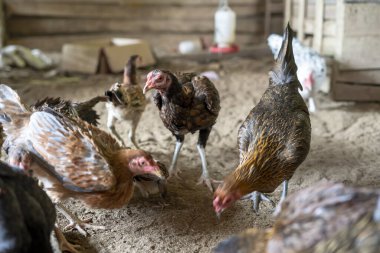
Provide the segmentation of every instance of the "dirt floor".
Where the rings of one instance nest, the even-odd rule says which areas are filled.
[[[178,164],[182,171],[183,181],[177,180],[170,181],[168,187],[169,197],[163,201],[160,197],[142,198],[137,191],[129,205],[119,210],[92,210],[77,201],[66,201],[66,205],[82,218],[93,217],[93,223],[107,226],[106,230],[90,231],[90,236],[85,238],[75,231],[65,233],[70,240],[81,245],[83,252],[209,252],[221,239],[250,227],[270,227],[273,221],[272,214],[274,208],[264,203],[259,214],[253,213],[250,200],[239,201],[230,209],[224,212],[220,221],[217,220],[212,207],[212,195],[205,186],[195,185],[201,171],[200,161],[196,148],[197,135],[187,135]],[[311,150],[307,159],[299,168],[290,182],[290,192],[294,192],[325,178],[363,186],[380,187],[380,103],[339,103],[331,101],[326,95],[318,94],[317,105],[319,110],[311,116],[312,128],[312,139]],[[163,67],[181,71],[192,70],[198,71],[215,70],[220,76],[220,80],[214,81],[220,93],[222,109],[216,124],[210,136],[207,148],[207,156],[210,172],[213,178],[221,179],[237,166],[238,156],[236,141],[238,128],[248,113],[259,100],[268,83],[267,73],[270,67],[271,58],[257,60],[233,59],[219,63],[200,65],[193,62],[178,61],[163,65]],[[1,82],[6,83],[18,89],[21,97],[26,103],[32,103],[38,98],[49,96],[59,96],[76,100],[83,100],[102,93],[114,82],[121,76],[111,75],[81,76],[56,76],[46,73],[44,75],[26,72],[1,73]],[[171,134],[163,125],[154,104],[150,102],[143,116],[136,136],[142,148],[150,151],[163,162],[170,163],[175,141]],[[106,114],[104,105],[97,105],[97,109],[101,114],[101,127],[105,129]],[[124,123],[116,126],[125,138],[127,129]],[[280,194],[280,189],[273,193],[273,198],[278,202]],[[68,224],[63,217],[59,216],[60,225]]]

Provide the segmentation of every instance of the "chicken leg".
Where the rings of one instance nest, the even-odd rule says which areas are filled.
[[[134,145],[136,149],[139,149],[139,146],[138,146],[135,138],[136,130],[140,120],[142,114],[141,113],[137,113],[134,117],[131,122],[131,127],[128,133],[128,137],[131,144],[132,143]]]
[[[200,178],[199,179],[198,184],[204,184],[209,188],[211,192],[215,192],[214,191],[212,183],[213,180],[209,178],[209,173],[207,167],[207,162],[206,158],[205,149],[208,138],[211,131],[211,127],[209,128],[200,130],[199,135],[197,147],[201,159],[202,169],[202,174]]]
[[[107,120],[107,127],[112,133],[121,143],[125,148],[126,146],[123,140],[116,130],[115,127],[116,118],[111,114],[109,112]]]
[[[80,249],[80,245],[69,243],[66,238],[56,224],[55,226],[54,231],[57,242],[58,240],[59,248],[61,251],[62,252],[78,253],[81,251],[77,251]]]
[[[65,227],[65,229],[74,228],[75,228],[79,231],[78,232],[85,236],[87,236],[88,233],[86,232],[85,228],[100,229],[105,229],[105,227],[103,226],[99,226],[95,225],[87,224],[92,219],[80,220],[65,207],[62,204],[58,203],[56,205],[57,210],[59,210],[70,222],[70,224],[69,225]]]
[[[178,178],[179,178],[178,172],[179,174],[180,170],[178,170],[176,166],[179,154],[181,149],[183,145],[184,140],[184,136],[182,135],[176,135],[176,145],[172,160],[169,170],[169,178],[171,178],[174,176]]]

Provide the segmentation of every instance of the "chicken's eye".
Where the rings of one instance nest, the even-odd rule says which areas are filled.
[[[143,161],[145,160],[141,161],[141,166],[144,166],[145,165],[145,161]]]

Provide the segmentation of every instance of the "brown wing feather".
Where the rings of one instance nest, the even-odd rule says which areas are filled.
[[[115,178],[107,161],[103,150],[104,146],[98,145],[109,139],[106,135],[101,133],[101,131],[82,122],[77,125],[67,118],[57,116],[46,112],[34,112],[31,116],[27,130],[27,137],[31,142],[34,148],[54,169],[53,173],[61,178],[67,188],[88,192],[95,191],[103,191],[112,187],[115,183]],[[108,144],[111,151],[118,148],[115,144]]]

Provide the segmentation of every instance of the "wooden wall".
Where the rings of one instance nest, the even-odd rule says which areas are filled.
[[[191,39],[203,36],[207,41],[212,42],[214,26],[213,16],[218,6],[219,0],[77,0],[3,0],[6,14],[5,20],[6,24],[7,43],[21,44],[31,47],[37,47],[49,51],[59,51],[63,43],[72,41],[109,36],[120,36],[137,37],[146,39],[161,50],[174,51],[179,41],[186,39]],[[242,46],[264,41],[264,26],[265,0],[230,0],[230,5],[237,14],[237,42]],[[272,19],[271,27],[282,29],[283,24],[282,6],[278,6],[279,10],[275,10]]]

